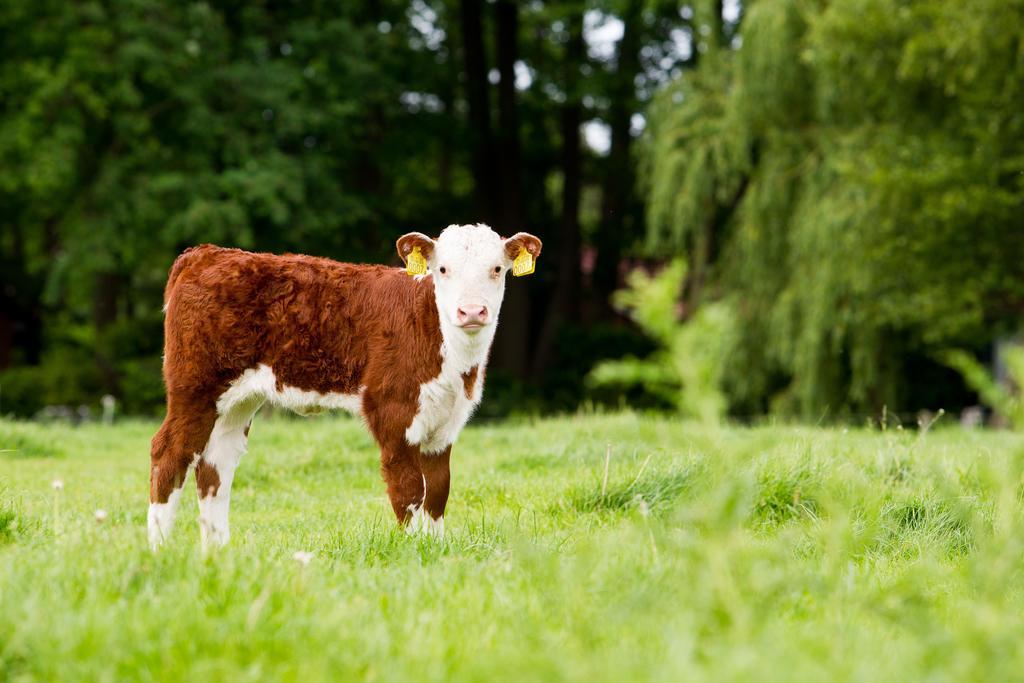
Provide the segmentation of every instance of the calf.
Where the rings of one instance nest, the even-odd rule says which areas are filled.
[[[441,535],[449,487],[449,458],[452,445],[482,396],[485,367],[498,320],[508,270],[525,275],[541,251],[541,240],[523,232],[505,240],[486,226],[448,226],[436,240],[419,233],[409,233],[397,240],[397,249],[408,269],[343,263],[308,256],[259,254],[207,245],[187,250],[174,262],[165,291],[165,376],[168,414],[152,441],[148,532],[151,545],[158,546],[170,533],[182,488],[190,469],[195,467],[203,545],[223,545],[229,539],[228,514],[231,484],[255,413],[267,401],[303,414],[341,407],[361,416],[380,447],[382,473],[395,516],[410,529]]]

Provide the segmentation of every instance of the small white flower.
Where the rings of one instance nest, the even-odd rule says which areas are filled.
[[[637,496],[638,505],[638,510],[641,516],[645,518],[650,514],[650,509],[646,501],[641,497]]]
[[[52,483],[52,488],[57,491],[61,491],[64,487],[64,482],[60,479],[55,479]]]
[[[308,565],[314,556],[312,552],[304,551],[298,551],[293,554],[293,559],[299,563],[304,566]]]
[[[97,523],[101,523],[105,521],[108,517],[108,513],[103,509],[97,509],[94,513],[94,518]]]

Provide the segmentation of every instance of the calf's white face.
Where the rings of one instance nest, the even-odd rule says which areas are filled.
[[[526,249],[535,260],[541,252],[541,240],[527,233],[519,233],[508,239],[502,238],[485,224],[472,225],[452,225],[446,228],[436,240],[419,233],[409,233],[398,239],[397,246],[400,255],[405,262],[416,247],[425,258],[434,281],[435,295],[443,326],[449,325],[471,335],[496,325],[505,289],[505,277],[520,249]]]

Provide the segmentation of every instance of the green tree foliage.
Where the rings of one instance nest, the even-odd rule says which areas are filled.
[[[645,150],[650,249],[690,252],[696,271],[712,271],[718,290],[736,295],[739,337],[726,380],[733,403],[750,411],[767,406],[812,417],[825,409],[859,411],[905,405],[914,378],[907,362],[951,345],[981,348],[999,334],[1019,325],[1024,306],[1024,52],[1021,48],[1024,4],[1021,0],[822,1],[764,0],[749,3],[732,49],[706,51],[697,69],[678,79],[654,104]]]
[[[413,65],[403,73],[398,64],[416,64],[401,6],[381,11],[380,21],[390,18],[396,25],[386,33],[331,4],[291,16],[289,10],[240,5],[216,11],[203,2],[189,5],[138,0],[110,7],[102,3],[5,3],[4,86],[6,109],[0,147],[6,167],[21,171],[4,175],[4,198],[18,203],[21,232],[28,234],[50,220],[60,220],[53,238],[63,260],[86,259],[94,272],[144,264],[151,253],[165,270],[164,254],[155,249],[207,240],[251,246],[258,242],[281,248],[310,243],[328,248],[352,242],[378,246],[351,226],[373,229],[393,218],[408,218],[401,206],[382,202],[375,192],[381,184],[399,183],[423,161],[396,151],[413,149],[414,135],[401,136],[402,120],[425,118],[403,106],[401,95],[429,78]],[[400,162],[384,170],[368,158],[381,150],[373,143],[384,125],[400,133],[389,137],[389,159]]]
[[[468,193],[469,183],[437,172],[441,129],[458,134],[461,125],[452,108],[432,94],[448,76],[451,57],[443,44],[428,43],[423,28],[428,6],[397,2],[284,5],[221,3],[170,3],[147,0],[72,3],[12,0],[0,7],[0,161],[6,171],[0,181],[2,284],[21,309],[41,310],[41,338],[19,340],[13,357],[0,358],[0,365],[43,362],[35,372],[23,370],[6,377],[7,407],[29,412],[41,402],[93,402],[102,390],[123,394],[130,410],[151,408],[159,395],[160,295],[170,261],[185,247],[204,242],[274,251],[304,251],[353,260],[379,259],[395,235],[412,226],[439,225],[450,219],[452,199]]]
[[[394,262],[394,237],[409,230],[435,231],[452,222],[487,221],[506,234],[528,228],[545,238],[545,259],[536,276],[510,290],[489,375],[515,404],[572,408],[581,398],[584,375],[597,359],[647,345],[635,331],[616,324],[600,293],[614,290],[621,256],[643,233],[631,167],[631,120],[684,58],[672,36],[694,30],[675,2],[634,0],[564,0],[528,3],[476,0],[362,0],[352,2],[248,3],[230,0],[178,3],[153,0],[11,0],[0,4],[0,308],[0,411],[31,415],[43,405],[93,403],[104,393],[116,394],[128,412],[160,410],[161,293],[168,268],[179,251],[203,241],[263,251],[312,253],[348,261]],[[612,131],[614,153],[601,155],[582,143],[581,125],[604,121]],[[586,289],[580,250],[601,244],[600,257],[603,287]],[[583,33],[618,23],[624,33],[593,52]]]

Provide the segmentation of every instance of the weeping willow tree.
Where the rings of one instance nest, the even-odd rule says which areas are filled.
[[[953,345],[978,349],[1006,330],[1018,327],[1024,314],[1024,0],[844,0],[759,0],[746,4],[740,36],[729,48],[709,46],[698,65],[667,88],[651,108],[643,158],[648,197],[648,246],[653,252],[685,252],[693,265],[687,292],[692,304],[725,297],[734,306],[739,328],[724,382],[737,410],[775,410],[812,416],[827,410],[865,413],[885,405],[909,408],[906,388],[918,379],[906,359],[932,356]]]

